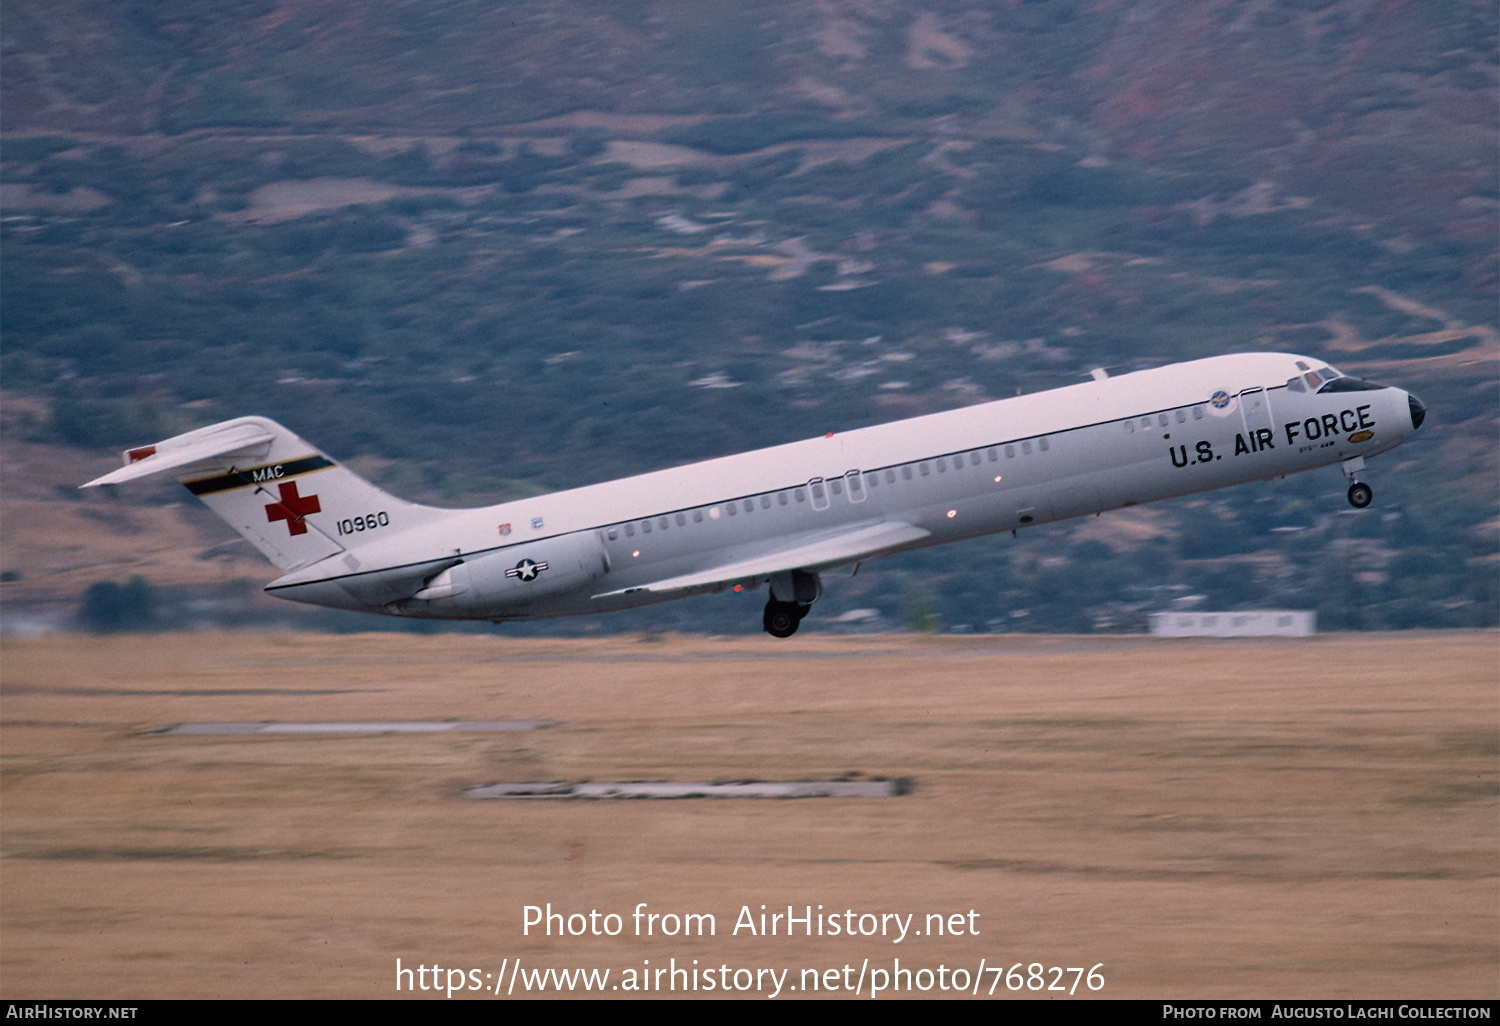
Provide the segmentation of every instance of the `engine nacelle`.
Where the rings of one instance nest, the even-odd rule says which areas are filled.
[[[399,604],[400,611],[409,615],[439,617],[479,617],[524,614],[528,605],[578,589],[609,572],[608,557],[597,532],[589,531],[535,541],[465,559],[435,576],[411,598]]]

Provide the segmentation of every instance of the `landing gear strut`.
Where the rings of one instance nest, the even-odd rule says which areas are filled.
[[[821,594],[821,582],[817,574],[800,570],[790,570],[771,575],[769,583],[770,594],[763,616],[763,627],[766,632],[777,638],[786,638],[795,633],[814,602]]]
[[[772,598],[767,602],[763,616],[763,627],[766,632],[777,638],[791,637],[797,630],[801,621],[810,607],[793,602],[783,602]]]

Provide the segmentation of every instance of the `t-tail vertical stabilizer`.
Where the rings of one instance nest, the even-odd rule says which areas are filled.
[[[366,516],[375,521],[367,529],[414,526],[444,512],[398,500],[359,477],[276,422],[262,417],[242,417],[181,434],[157,443],[124,451],[124,467],[87,483],[84,487],[112,485],[159,474],[171,474],[283,571],[297,570],[345,551],[364,537]]]

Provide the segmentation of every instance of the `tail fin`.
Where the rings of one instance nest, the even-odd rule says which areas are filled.
[[[398,500],[360,478],[276,422],[263,417],[244,417],[192,431],[124,453],[125,466],[82,487],[115,484],[169,472],[284,572],[297,569],[345,551],[368,530],[413,525],[437,511]]]

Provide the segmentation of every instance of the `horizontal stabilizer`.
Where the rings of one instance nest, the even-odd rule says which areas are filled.
[[[904,522],[881,522],[701,571],[646,584],[595,595],[595,599],[642,593],[665,596],[768,577],[773,574],[791,570],[817,571],[886,554],[930,537],[930,531]]]
[[[139,479],[202,462],[233,456],[252,457],[265,451],[274,438],[273,433],[258,423],[232,423],[179,435],[156,444],[126,451],[124,457],[127,465],[81,486],[86,488],[104,485],[112,485]]]

